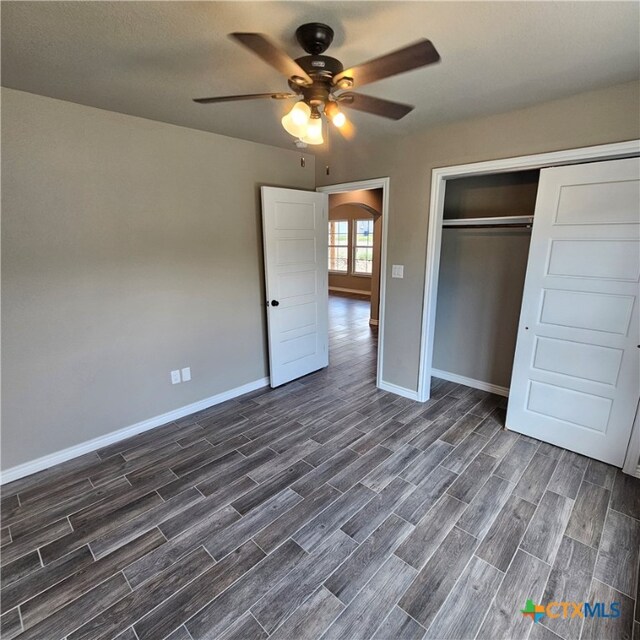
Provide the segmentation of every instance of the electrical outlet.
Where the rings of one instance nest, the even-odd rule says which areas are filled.
[[[174,370],[172,371],[171,372],[171,380],[172,384],[177,384],[181,382],[180,370]]]
[[[186,382],[191,380],[191,372],[190,367],[186,367],[181,369],[182,381]]]
[[[398,278],[403,279],[404,265],[392,265],[392,278]]]

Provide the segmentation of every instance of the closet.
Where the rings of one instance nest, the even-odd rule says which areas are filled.
[[[508,395],[514,355],[539,177],[539,170],[454,179],[446,182],[433,361],[433,375],[504,395]]]
[[[640,385],[639,337],[640,265],[640,159],[630,158],[498,174],[447,179],[444,199],[432,369],[432,375],[508,396],[507,428],[617,466],[623,465],[637,408]]]

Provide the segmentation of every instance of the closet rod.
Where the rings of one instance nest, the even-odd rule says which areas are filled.
[[[476,228],[480,229],[501,228],[526,228],[530,229],[533,225],[530,223],[508,223],[504,224],[475,224],[453,225],[442,225],[445,227],[455,229],[463,229]]]
[[[472,218],[443,219],[443,227],[458,228],[479,228],[484,227],[488,228],[507,227],[530,227],[533,223],[533,216],[502,216],[498,217]]]

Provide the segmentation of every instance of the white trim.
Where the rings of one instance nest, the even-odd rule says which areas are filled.
[[[635,417],[624,463],[622,469],[624,473],[640,477],[640,401],[635,416]]]
[[[382,382],[384,343],[384,324],[386,289],[387,261],[388,230],[389,226],[389,203],[390,181],[389,177],[388,177],[317,187],[316,191],[328,194],[382,188],[382,241],[380,270],[379,315],[378,321],[379,327],[377,359],[377,370],[376,383],[377,387],[382,389],[384,384],[390,384]],[[415,398],[416,392],[392,385],[394,388],[401,389],[414,396],[403,396]],[[399,392],[388,389],[394,393]]]
[[[510,396],[508,388],[460,375],[447,372],[433,368],[431,371],[431,375],[441,379],[471,387],[506,397]]]
[[[430,398],[430,380],[432,367],[434,338],[443,213],[446,180],[455,177],[489,174],[571,164],[587,161],[620,158],[634,156],[640,154],[640,139],[624,142],[510,158],[433,169],[431,177],[431,186],[423,303],[418,381],[418,399],[423,402]],[[636,462],[640,454],[639,449],[636,453]]]
[[[402,397],[417,401],[418,397],[417,391],[409,389],[387,382],[381,380],[376,386],[381,389]]]
[[[352,293],[362,295],[368,297],[372,296],[370,291],[359,290],[348,288],[329,286],[329,291],[333,291],[347,293]]]
[[[0,478],[0,484],[5,484],[24,477],[79,456],[125,439],[226,401],[269,385],[269,378],[265,377],[182,407],[123,428],[73,446],[8,469],[2,472]]]

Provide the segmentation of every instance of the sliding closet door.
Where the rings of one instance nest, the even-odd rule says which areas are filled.
[[[622,466],[638,402],[640,353],[638,304],[640,272],[640,160],[636,158],[547,169],[541,171],[507,414],[507,428],[617,466]]]

